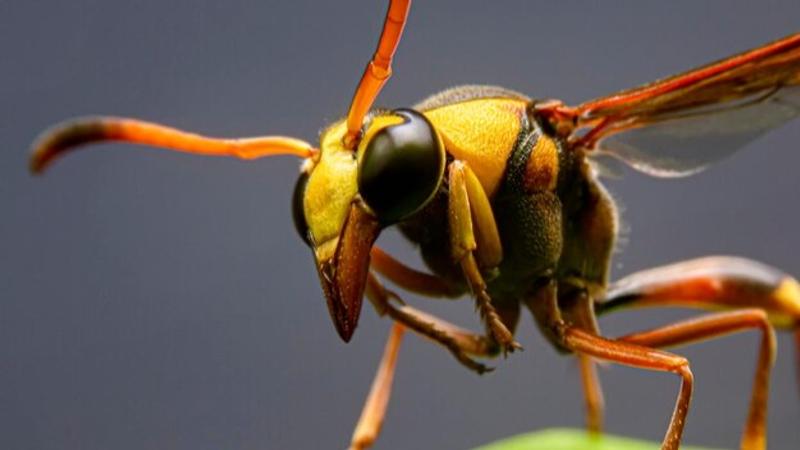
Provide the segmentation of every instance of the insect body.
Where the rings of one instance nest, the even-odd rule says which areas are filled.
[[[597,177],[593,157],[605,152],[654,177],[695,174],[764,132],[800,115],[800,33],[705,67],[573,107],[551,100],[537,100],[499,87],[469,86],[450,89],[405,110],[371,110],[373,101],[391,73],[391,64],[409,9],[409,1],[392,0],[378,47],[358,86],[347,117],[323,130],[318,148],[295,138],[272,136],[244,139],[214,139],[132,119],[95,118],[66,123],[46,133],[35,146],[30,168],[38,173],[63,152],[91,142],[118,140],[201,154],[249,158],[290,153],[304,159],[293,197],[293,218],[300,236],[313,251],[320,281],[335,328],[345,342],[353,337],[365,296],[379,313],[395,321],[381,366],[353,437],[352,449],[369,447],[376,438],[387,405],[399,343],[406,328],[442,344],[463,366],[482,374],[490,369],[475,359],[520,349],[513,335],[523,306],[530,311],[544,334],[559,351],[576,355],[580,363],[590,429],[601,429],[602,402],[593,362],[597,359],[679,375],[682,382],[675,410],[661,448],[678,449],[692,392],[693,378],[687,359],[660,349],[750,329],[761,329],[762,337],[749,413],[742,439],[743,449],[764,449],[769,373],[775,351],[773,327],[794,330],[800,323],[800,286],[795,279],[758,262],[732,257],[710,257],[649,270],[609,284],[609,266],[617,228],[617,209]],[[624,307],[667,305],[728,310],[614,339],[600,336],[594,316]],[[384,286],[379,276],[406,290],[432,297],[450,297],[471,293],[485,326],[485,333],[470,332],[411,307]],[[418,247],[430,273],[410,269],[374,245],[380,231],[395,225]],[[709,141],[714,151],[692,149],[692,145]]]

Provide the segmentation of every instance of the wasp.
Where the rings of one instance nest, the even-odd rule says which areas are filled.
[[[119,141],[197,154],[251,159],[277,155],[295,155],[303,160],[292,199],[293,219],[301,239],[312,250],[321,286],[336,331],[346,343],[354,336],[365,297],[379,314],[394,321],[381,363],[351,441],[351,449],[369,448],[377,438],[389,400],[399,346],[407,328],[442,345],[463,366],[480,374],[492,370],[479,360],[522,349],[513,336],[523,307],[530,311],[546,339],[560,352],[573,355],[579,360],[589,430],[601,430],[603,401],[595,366],[598,360],[677,375],[681,381],[673,414],[661,446],[665,450],[679,449],[692,394],[693,378],[688,359],[664,349],[748,330],[760,330],[761,338],[749,408],[740,447],[747,450],[765,449],[769,375],[775,355],[775,329],[793,331],[800,341],[800,286],[796,279],[770,266],[744,258],[714,255],[638,272],[614,282],[609,281],[610,263],[618,231],[618,208],[600,181],[596,158],[607,155],[654,177],[676,177],[697,174],[764,133],[800,115],[800,33],[690,71],[570,107],[559,100],[535,99],[514,91],[492,86],[461,86],[438,93],[409,108],[377,109],[372,104],[393,72],[391,67],[409,12],[411,0],[390,0],[378,46],[357,86],[346,117],[326,127],[317,147],[303,140],[281,136],[228,139],[212,138],[134,119],[106,117],[82,118],[55,126],[36,141],[30,162],[31,171],[40,173],[65,152],[93,143]],[[627,307],[679,306],[714,311],[704,316],[614,338],[601,335],[595,317]],[[470,293],[485,329],[471,332],[406,304],[386,283],[428,297],[457,297]],[[394,225],[417,247],[429,271],[411,269],[374,244],[382,231]]]

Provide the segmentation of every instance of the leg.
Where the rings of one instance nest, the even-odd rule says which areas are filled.
[[[381,428],[390,397],[397,356],[400,344],[405,328],[400,322],[406,323],[421,334],[443,344],[457,353],[456,357],[463,363],[462,358],[466,358],[466,366],[481,373],[492,370],[469,359],[464,353],[488,356],[495,352],[494,345],[488,338],[472,334],[446,322],[405,305],[395,307],[388,301],[394,294],[382,287],[377,279],[371,275],[368,281],[367,294],[375,297],[376,308],[380,311],[384,311],[396,320],[392,328],[382,359],[360,417],[352,436],[350,450],[361,450],[371,447],[377,438]],[[506,314],[507,319],[515,324],[518,310]]]
[[[461,266],[476,301],[476,305],[488,330],[501,346],[504,352],[512,351],[521,347],[514,339],[512,334],[505,325],[495,309],[487,292],[487,286],[481,273],[481,269],[489,271],[494,270],[502,259],[502,250],[496,224],[487,197],[475,175],[463,161],[453,161],[449,167],[449,185],[448,214],[452,249],[454,258]]]
[[[663,266],[635,273],[613,283],[609,288],[605,300],[597,304],[597,310],[600,314],[630,307],[675,306],[706,309],[725,309],[758,308],[767,312],[773,325],[779,328],[789,329],[796,328],[800,320],[800,284],[792,277],[776,269],[758,262],[738,257],[704,257]]]
[[[671,372],[681,376],[682,383],[670,424],[662,444],[662,450],[678,450],[691,398],[693,379],[688,360],[680,356],[662,351],[625,342],[606,339],[574,325],[568,324],[563,318],[558,304],[557,289],[554,281],[550,280],[539,288],[532,297],[524,300],[545,335],[560,349],[573,352],[584,356],[648,370]]]
[[[774,360],[776,348],[774,332],[765,312],[757,309],[744,310],[720,313],[677,323],[653,330],[632,334],[619,338],[619,341],[645,346],[658,347],[671,347],[723,336],[732,333],[754,329],[761,330],[762,336],[748,416],[740,447],[747,450],[762,450],[766,448],[766,420],[769,380],[770,371]]]
[[[403,304],[397,295],[386,289],[374,275],[370,274],[367,281],[366,294],[379,315],[388,315],[394,320],[401,323],[417,333],[442,345],[449,350],[458,361],[463,365],[479,374],[486,373],[492,369],[472,359],[467,355],[486,356],[494,356],[497,351],[497,345],[490,339],[462,329],[445,321]],[[395,306],[391,303],[392,299],[401,302],[401,306]]]
[[[360,417],[352,436],[350,450],[362,450],[372,446],[379,434],[390,398],[397,357],[404,330],[402,325],[395,323],[392,327],[381,361]]]
[[[446,298],[452,298],[457,297],[463,293],[459,288],[451,285],[441,278],[430,274],[418,271],[407,266],[395,259],[376,245],[373,245],[370,255],[370,268],[374,270],[398,286],[406,290],[429,297]]]
[[[675,450],[679,449],[686,418],[690,404],[693,384],[693,376],[687,360],[681,356],[653,349],[624,342],[610,340],[597,336],[574,327],[563,325],[562,329],[563,345],[577,353],[612,362],[648,370],[671,372],[680,376],[682,381],[679,393],[670,423],[662,444],[662,450]]]
[[[590,433],[598,433],[602,432],[603,424],[604,400],[602,391],[596,369],[596,364],[592,358],[582,354],[577,355],[584,395],[586,414],[586,424],[587,428]]]
[[[798,370],[798,386],[800,386],[800,284],[792,277],[776,269],[758,262],[738,257],[705,257],[650,269],[630,275],[610,285],[605,301],[597,303],[597,311],[601,314],[631,307],[674,306],[705,309],[731,309],[756,308],[764,310],[773,326],[779,329],[793,330],[795,335]]]
[[[558,289],[558,305],[562,312],[564,320],[592,333],[598,335],[600,334],[594,311],[594,304],[586,289],[566,284],[561,284]],[[596,368],[596,363],[591,357],[578,353],[577,357],[584,396],[586,412],[586,425],[589,432],[598,434],[602,431],[604,404],[603,394]],[[552,284],[548,289],[553,289]],[[547,287],[543,292],[547,292]]]
[[[390,255],[377,246],[373,246],[371,253],[370,268],[382,275],[396,285],[408,291],[423,295],[429,298],[440,298],[453,299],[463,294],[461,288],[453,285],[440,277],[416,270],[407,266]],[[517,301],[497,306],[497,313],[502,321],[513,335],[519,318],[520,306]]]

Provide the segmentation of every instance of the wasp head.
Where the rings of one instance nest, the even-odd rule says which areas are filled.
[[[441,138],[427,119],[420,113],[410,110],[396,110],[391,112],[377,113],[368,118],[357,146],[352,150],[343,145],[347,129],[344,121],[336,123],[321,133],[320,152],[303,164],[293,197],[293,218],[300,236],[313,250],[320,279],[334,325],[343,341],[349,341],[357,325],[369,270],[369,254],[382,228],[402,221],[421,209],[434,195],[442,182],[445,162],[445,153]]]

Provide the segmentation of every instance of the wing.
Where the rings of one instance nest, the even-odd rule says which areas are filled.
[[[695,173],[731,154],[760,135],[800,115],[800,32],[766,45],[687,72],[571,107],[552,102],[544,104],[539,110],[562,135],[567,135],[574,144],[619,158],[638,170],[657,176],[683,176]]]

